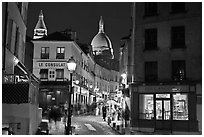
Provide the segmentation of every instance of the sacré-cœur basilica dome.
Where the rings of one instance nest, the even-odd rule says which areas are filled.
[[[102,17],[102,15],[99,22],[99,30],[98,34],[96,34],[91,43],[94,56],[95,55],[102,55],[108,58],[112,59],[114,58],[112,44],[108,36],[105,34],[104,29],[104,23]]]

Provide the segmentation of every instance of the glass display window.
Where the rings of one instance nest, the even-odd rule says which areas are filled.
[[[175,94],[173,94],[173,120],[188,120],[188,98],[187,94],[183,94],[177,93]]]
[[[140,109],[139,107],[140,115],[140,119],[153,119],[154,117],[154,110],[153,112],[154,108],[154,105],[153,94],[140,94],[139,100],[140,102]]]

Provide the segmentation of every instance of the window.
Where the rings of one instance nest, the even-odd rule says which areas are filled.
[[[53,71],[49,71],[49,78],[54,78],[55,76],[55,71],[51,70]]]
[[[145,62],[145,81],[148,82],[157,81],[157,62]]]
[[[63,47],[57,47],[57,52],[56,59],[64,59],[64,54],[65,48]]]
[[[173,120],[188,120],[188,99],[187,94],[183,94],[177,93],[173,95]]]
[[[146,2],[145,5],[145,16],[153,16],[157,15],[157,3],[155,2]]]
[[[139,97],[139,105],[140,103],[139,108],[139,114],[140,112],[139,118],[142,119],[153,119],[154,117],[154,107],[153,94],[140,94]]]
[[[56,78],[64,78],[64,69],[57,69],[56,72]]]
[[[153,29],[145,29],[145,50],[152,50],[157,49],[157,29],[155,28]]]
[[[172,48],[185,48],[185,27],[183,26],[175,26],[177,27],[172,27],[171,30],[171,42]]]
[[[41,69],[40,72],[40,78],[43,79],[48,79],[48,69]]]
[[[41,59],[49,59],[49,47],[42,47],[41,50]]]
[[[185,3],[183,2],[172,2],[171,9],[172,7],[172,12],[170,13],[181,13],[186,11],[185,8]]]
[[[185,80],[185,72],[186,74],[185,69],[185,61],[181,60],[179,61],[172,61],[172,79],[176,81],[180,81]]]

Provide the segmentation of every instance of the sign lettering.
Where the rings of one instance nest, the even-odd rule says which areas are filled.
[[[38,67],[41,68],[62,68],[66,67],[66,62],[38,62]]]

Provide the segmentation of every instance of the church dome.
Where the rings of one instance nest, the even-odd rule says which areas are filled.
[[[108,36],[105,34],[104,29],[104,23],[101,15],[101,18],[99,22],[99,30],[98,34],[96,34],[91,43],[93,51],[94,54],[96,55],[100,55],[104,53],[108,53],[109,52],[109,53],[111,56],[112,59],[113,57],[113,51],[112,44]],[[104,51],[108,51],[108,52],[102,52]]]
[[[93,39],[91,43],[91,44],[93,47],[93,51],[96,50],[102,49],[100,50],[107,49],[112,49],[112,45],[110,40],[108,36],[104,33],[98,33]]]

